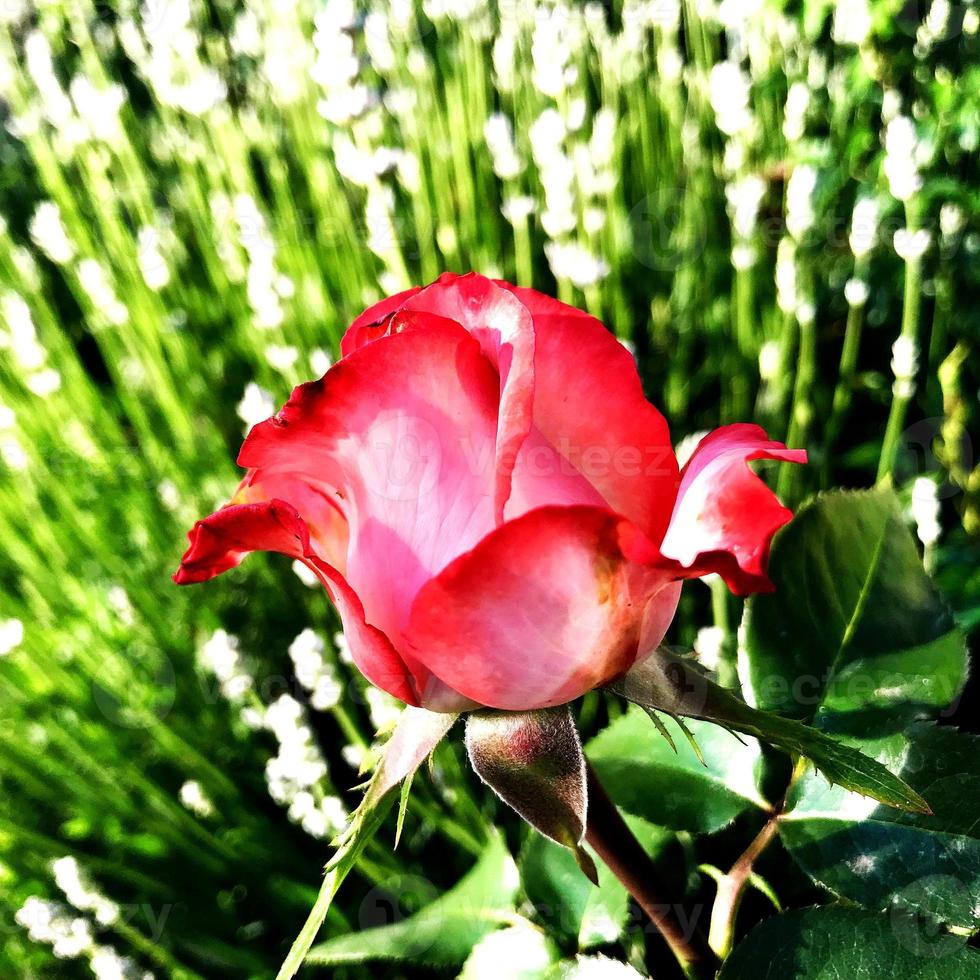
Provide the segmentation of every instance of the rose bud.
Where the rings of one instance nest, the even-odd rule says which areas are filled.
[[[370,307],[353,322],[341,342],[341,358],[320,380],[298,386],[280,413],[250,430],[237,461],[248,471],[231,503],[195,525],[175,582],[201,582],[235,566],[252,550],[276,551],[301,560],[318,576],[338,609],[355,662],[369,681],[408,703],[441,712],[480,706],[521,711],[568,702],[622,675],[657,649],[675,613],[683,580],[717,572],[739,596],[772,588],[765,570],[772,536],[792,515],[747,465],[760,458],[805,463],[805,451],[787,449],[750,423],[725,426],[704,437],[680,471],[663,416],[645,399],[632,356],[596,318],[537,292],[475,275],[444,275],[427,287],[407,290]]]

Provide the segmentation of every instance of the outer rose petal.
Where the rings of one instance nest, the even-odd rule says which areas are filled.
[[[476,342],[461,326],[436,316],[411,314],[417,322],[408,329],[357,350],[334,365],[320,382],[299,386],[278,416],[252,428],[240,454],[239,465],[257,468],[262,475],[284,473],[295,479],[335,488],[349,525],[350,538],[345,575],[364,607],[368,621],[383,631],[398,648],[413,598],[425,582],[494,527],[492,481],[479,462],[493,455],[499,389],[497,376]],[[416,673],[418,666],[406,657],[410,669]]]
[[[676,607],[680,586],[668,570],[637,565],[625,558],[620,547],[621,519],[602,508],[576,506],[540,508],[496,529],[468,553],[459,557],[420,591],[413,606],[408,636],[415,655],[446,683],[478,703],[499,709],[524,710],[567,702],[621,674],[660,642]]]
[[[663,555],[676,561],[687,570],[687,578],[717,572],[735,593],[741,595],[772,590],[772,584],[765,573],[771,540],[776,531],[792,518],[792,514],[747,464],[751,460],[770,459],[804,464],[807,459],[806,451],[787,449],[782,443],[769,440],[764,430],[753,424],[734,424],[717,429],[701,440],[681,474],[681,482],[669,527],[660,548]]]
[[[532,428],[517,454],[513,473],[511,492],[504,511],[505,519],[509,521],[537,508],[552,505],[569,506],[579,504],[608,509],[601,495],[570,462],[559,454],[536,427]]]
[[[314,552],[344,575],[346,566],[349,528],[332,488],[316,486],[287,474],[276,472],[263,473],[257,470],[252,470],[245,476],[229,504],[265,503],[274,499],[286,501],[297,511],[306,526]]]
[[[387,319],[395,312],[400,309],[409,298],[419,292],[421,287],[415,286],[386,298],[369,307],[352,322],[345,333],[340,344],[341,356],[345,356],[387,332]]]
[[[548,441],[595,487],[610,508],[636,524],[651,540],[658,541],[666,530],[678,482],[678,470],[666,422],[658,410],[645,399],[633,357],[596,318],[533,290],[501,283],[529,309],[535,326],[535,358],[534,424]]]
[[[279,499],[261,503],[232,504],[197,522],[188,534],[190,543],[172,580],[181,585],[204,582],[240,564],[245,555],[256,550],[273,551],[301,559],[309,547],[309,538],[306,526],[293,506]]]
[[[259,550],[279,552],[304,561],[316,571],[338,609],[353,657],[359,669],[370,682],[409,704],[419,705],[415,684],[404,663],[384,634],[366,623],[360,601],[341,574],[314,553],[306,524],[292,505],[282,500],[271,500],[266,502],[230,505],[199,521],[189,533],[190,544],[174,577],[176,584],[188,584],[205,581],[239,564],[248,552]]]
[[[437,281],[408,300],[403,309],[429,312],[455,320],[478,340],[485,354],[498,371],[500,378],[500,396],[494,466],[494,501],[496,522],[502,524],[505,505],[511,493],[511,479],[517,455],[532,426],[534,390],[534,326],[528,309],[510,293],[483,276],[472,273],[462,276],[443,274]]]
[[[534,384],[534,327],[529,311],[513,294],[485,277],[472,273],[460,276],[445,272],[431,285],[406,291],[376,305],[356,319],[342,339],[341,350],[346,354],[372,341],[410,328],[414,323],[406,318],[411,314],[430,314],[456,322],[478,340],[484,353],[497,370],[500,378],[500,399],[494,457],[483,462],[489,474],[492,465],[496,522],[503,522],[505,504],[511,495],[511,479],[518,453],[531,428]]]
[[[526,307],[533,316],[544,315],[556,315],[570,317],[576,316],[588,319],[595,319],[587,312],[564,303],[548,295],[529,287],[516,286],[504,280],[493,280],[496,284],[514,294]]]
[[[599,329],[601,341],[625,369],[627,382],[637,374],[631,360],[600,323],[583,312],[531,290],[470,273],[461,277],[447,272],[430,286],[401,293],[366,312],[350,327],[341,345],[344,352],[413,327],[409,314],[425,312],[457,322],[478,339],[485,354],[500,372],[501,392],[497,438],[493,460],[496,521],[509,520],[541,505],[603,504],[602,485],[597,489],[581,471],[581,453],[572,452],[567,460],[534,424],[538,396],[535,390],[535,336],[539,317],[577,318],[584,329]],[[657,459],[661,451],[667,459],[671,477],[677,477],[665,424],[639,393],[642,414],[659,418],[655,454],[647,453],[647,463]],[[605,475],[621,461],[610,459],[612,449],[594,442],[594,432],[589,432],[584,468],[597,465]],[[582,440],[566,435],[565,425],[559,435],[570,447],[582,449]],[[667,505],[659,495],[656,502],[666,521]],[[619,400],[625,413],[633,412],[636,404]],[[624,464],[638,469],[641,464],[626,457]],[[570,379],[563,375],[556,380],[566,387]],[[568,342],[578,344],[582,339],[577,333]],[[603,402],[615,392],[603,392]],[[664,528],[654,525],[658,537]],[[480,464],[489,470],[490,459]]]

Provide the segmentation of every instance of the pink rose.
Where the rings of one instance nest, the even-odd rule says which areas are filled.
[[[683,579],[718,573],[738,595],[767,590],[766,564],[772,535],[792,517],[746,463],[762,458],[805,463],[806,453],[772,441],[755,424],[720,427],[702,440],[680,471],[664,418],[644,397],[632,356],[595,318],[532,290],[474,275],[442,275],[436,283],[387,298],[358,316],[342,339],[342,358],[321,380],[298,386],[280,414],[252,428],[237,460],[248,471],[231,503],[194,526],[175,582],[201,582],[237,565],[250,550],[277,551],[301,560],[316,573],[338,608],[355,662],[369,681],[410,704],[450,712],[480,705],[518,711],[567,702],[619,676],[654,650],[672,621]]]

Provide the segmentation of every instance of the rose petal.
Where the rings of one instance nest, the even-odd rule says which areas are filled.
[[[765,572],[771,540],[776,531],[792,518],[792,512],[781,505],[777,497],[748,466],[749,461],[767,459],[805,464],[807,457],[805,450],[789,450],[782,443],[770,440],[759,426],[748,424],[734,424],[717,429],[701,440],[681,474],[681,482],[671,521],[660,547],[662,554],[680,564],[689,578],[717,571],[736,594],[743,595],[773,589]]]
[[[258,550],[278,552],[300,559],[317,572],[338,610],[355,664],[370,682],[409,704],[419,705],[416,685],[405,664],[382,632],[366,623],[360,601],[343,576],[315,554],[305,522],[290,503],[276,499],[264,502],[230,505],[199,521],[189,533],[190,544],[173,579],[178,585],[205,581],[239,564],[249,552]]]
[[[229,504],[261,503],[275,499],[287,501],[300,515],[308,531],[311,544],[316,554],[343,574],[346,567],[349,529],[335,493],[329,487],[316,486],[284,472],[251,470],[242,481]]]
[[[413,313],[416,322],[409,329],[356,350],[333,366],[321,381],[298,387],[278,417],[253,427],[239,456],[239,465],[286,474],[314,485],[334,487],[351,530],[345,576],[362,601],[368,621],[383,631],[398,648],[413,598],[424,583],[462,552],[471,547],[494,526],[492,483],[486,461],[493,458],[499,390],[497,375],[476,342],[461,326],[439,317]]]
[[[509,521],[539,507],[554,505],[568,506],[578,504],[608,509],[601,495],[584,476],[547,441],[536,426],[532,426],[517,455],[512,476],[511,494],[505,508],[504,517]]]
[[[633,357],[596,318],[529,289],[500,284],[515,295],[532,314],[535,334],[534,423],[545,439],[593,485],[611,509],[629,519],[654,541],[659,541],[667,527],[677,486],[678,472],[666,422],[658,410],[645,399]]]
[[[478,340],[484,353],[499,373],[500,397],[494,463],[494,496],[496,522],[503,522],[504,509],[511,492],[511,479],[518,452],[532,425],[534,386],[534,327],[528,309],[510,293],[483,276],[471,273],[464,276],[443,275],[435,283],[408,299],[403,309],[433,313],[456,321]]]
[[[542,507],[496,529],[470,551],[461,556],[422,589],[413,604],[408,639],[415,656],[452,687],[478,703],[500,709],[523,710],[564,703],[626,671],[642,654],[649,653],[661,639],[675,609],[680,587],[664,569],[638,565],[624,558],[620,545],[621,520],[603,508],[579,507]]]
[[[544,315],[551,315],[567,317],[579,317],[592,320],[596,319],[585,311],[562,302],[548,295],[529,287],[516,286],[504,280],[493,280],[495,284],[515,295],[525,306],[533,316]]]
[[[510,292],[487,278],[474,273],[463,275],[444,273],[432,284],[422,289],[409,290],[373,307],[354,322],[345,335],[341,348],[346,353],[383,336],[389,336],[415,325],[405,318],[410,314],[430,314],[456,322],[478,340],[484,353],[500,375],[500,401],[493,467],[495,515],[498,524],[504,519],[504,508],[510,496],[512,475],[519,451],[532,426],[534,378],[534,326],[527,308]]]
[[[370,306],[351,323],[341,340],[340,347],[341,357],[346,356],[355,350],[387,333],[387,322],[391,315],[401,308],[408,299],[420,291],[421,287],[415,286],[386,298]]]
[[[277,552],[301,559],[310,546],[307,528],[294,507],[284,501],[274,500],[262,503],[232,504],[197,522],[188,534],[190,543],[173,578],[177,584],[191,584],[206,581],[238,565],[248,553],[258,550]]]

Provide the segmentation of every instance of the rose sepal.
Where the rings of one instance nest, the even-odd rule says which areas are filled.
[[[399,794],[398,787],[413,775],[447,734],[457,718],[458,714],[430,712],[421,708],[407,707],[402,714],[391,736],[384,746],[379,760],[365,788],[364,796],[345,829],[335,842],[337,849],[325,866],[325,875],[319,894],[311,912],[278,973],[276,980],[289,980],[300,968],[326,917],[334,896],[366,846],[380,827]]]
[[[916,791],[874,759],[817,729],[794,720],[752,707],[707,677],[695,664],[663,648],[610,685],[606,689],[650,711],[662,711],[678,718],[687,717],[714,723],[726,728],[758,739],[792,755],[805,757],[833,783],[897,809],[926,814],[932,813],[928,804]]]
[[[586,765],[580,738],[568,705],[515,712],[486,710],[469,713],[466,725],[466,746],[471,765],[480,778],[494,793],[540,833],[572,851],[581,869],[594,884],[598,885],[598,874],[593,860],[582,846],[586,829],[588,802]]]

